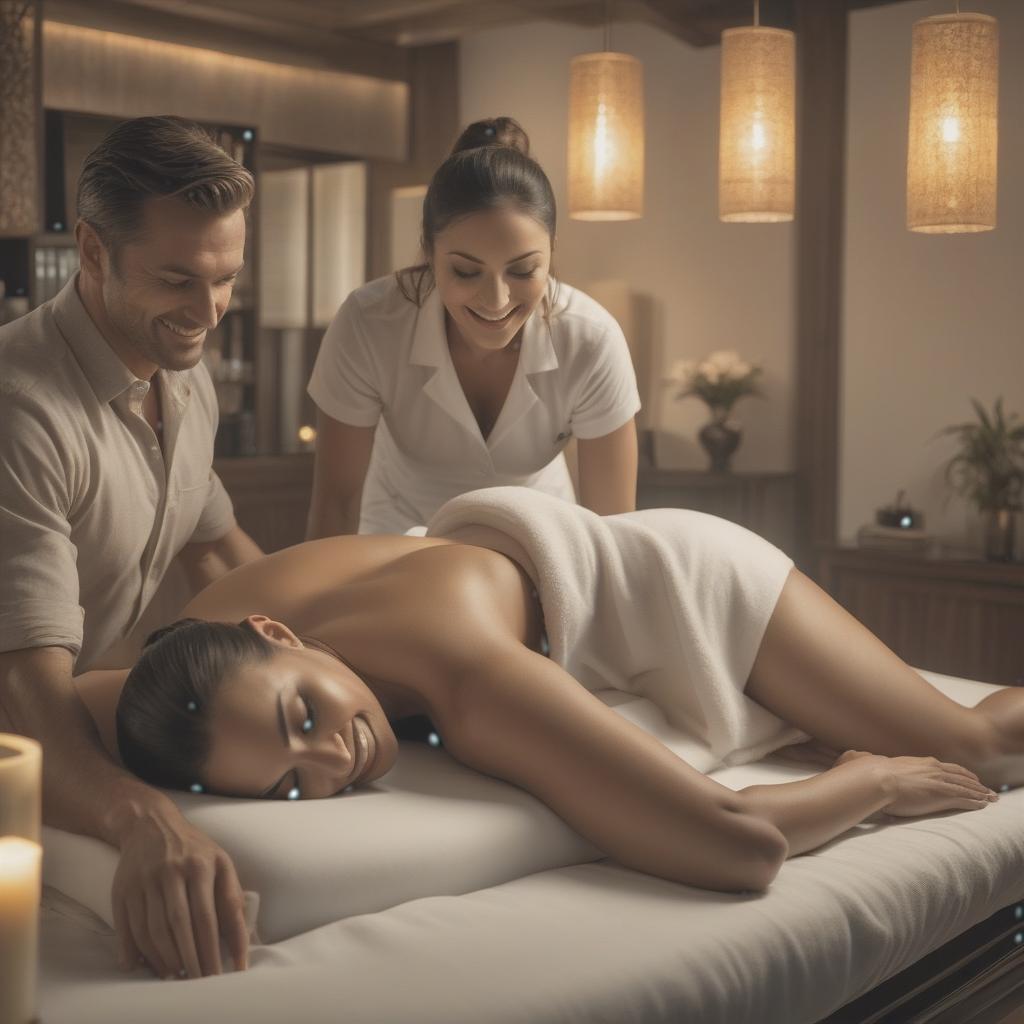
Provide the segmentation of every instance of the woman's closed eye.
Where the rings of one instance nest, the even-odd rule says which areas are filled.
[[[314,729],[316,722],[316,712],[311,702],[305,698],[301,698],[305,711],[305,716],[300,726],[300,731],[304,734],[309,734]]]
[[[538,268],[535,267],[528,270],[520,271],[509,271],[510,276],[521,279],[528,279],[533,277]],[[461,279],[469,279],[478,277],[481,271],[465,271],[452,267],[455,276]]]

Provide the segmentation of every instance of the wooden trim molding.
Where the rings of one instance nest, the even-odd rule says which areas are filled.
[[[796,403],[797,535],[804,545],[796,560],[813,573],[813,546],[836,541],[838,473],[838,411],[840,396],[840,325],[845,168],[847,41],[847,12],[845,3],[823,3],[819,0],[797,0],[796,13],[798,80],[798,138],[796,310],[797,348],[797,399]]]

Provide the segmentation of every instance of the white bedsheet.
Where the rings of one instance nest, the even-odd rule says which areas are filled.
[[[113,936],[104,923],[52,892],[44,909],[40,1013],[46,1024],[115,1024],[140,1020],[155,1024],[222,1019],[261,1022],[473,1022],[477,1024],[685,1021],[689,1024],[811,1024],[1002,907],[1024,898],[1024,789],[978,812],[858,827],[815,853],[789,861],[764,897],[727,896],[668,883],[604,862],[548,870],[464,895],[427,897],[327,925],[277,944],[256,947],[248,973],[179,983],[125,977],[115,967]],[[757,782],[789,781],[807,773],[777,764],[759,763],[720,771],[714,777],[736,789]],[[974,703],[992,688],[932,675],[937,686],[966,703]]]

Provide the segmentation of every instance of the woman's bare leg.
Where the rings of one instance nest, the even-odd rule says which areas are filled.
[[[859,749],[890,756],[908,755],[931,756],[962,765],[978,773],[988,785],[1022,781],[1024,774],[1024,691],[994,695],[976,709],[967,709],[936,690],[801,572],[792,570],[764,636],[747,685],[746,694],[821,742],[838,749]],[[1021,722],[1020,741],[1012,752],[1013,738],[1000,729],[999,720],[1015,717]]]

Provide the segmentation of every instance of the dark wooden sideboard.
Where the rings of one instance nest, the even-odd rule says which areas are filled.
[[[699,471],[662,469],[640,469],[638,484],[638,508],[672,507],[693,509],[728,518],[758,533],[788,552],[793,550],[795,483],[792,473],[714,473]],[[268,552],[303,541],[312,485],[313,453],[287,455],[216,459],[214,466],[234,503],[237,518],[244,529]]]
[[[937,555],[918,557],[843,545],[820,551],[820,581],[833,597],[907,662],[923,669],[1001,684],[1024,685],[1024,562],[998,563],[962,556]]]
[[[714,473],[705,471],[641,468],[638,477],[637,508],[667,507],[691,509],[723,517],[744,526],[767,539],[792,556],[795,545],[795,476],[791,473]]]
[[[298,453],[288,455],[227,458],[215,459],[214,467],[233,501],[238,522],[267,553],[304,541],[312,487],[313,453]]]

